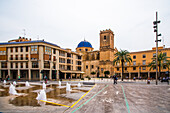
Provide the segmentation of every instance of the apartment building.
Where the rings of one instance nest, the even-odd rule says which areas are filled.
[[[64,49],[55,44],[43,40],[39,40],[31,41],[31,40],[24,37],[19,37],[19,39],[11,40],[5,43],[0,43],[0,76],[3,80],[8,75],[10,75],[10,79],[14,80],[18,78],[18,74],[19,76],[20,74],[21,80],[39,80],[43,79],[45,75],[51,80],[54,79],[58,79],[75,78],[79,77],[84,73],[82,70],[82,55],[75,52],[71,51],[71,49]]]

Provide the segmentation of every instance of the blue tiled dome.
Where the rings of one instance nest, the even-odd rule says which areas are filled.
[[[78,44],[77,48],[82,47],[91,47],[92,49],[92,45],[87,41],[82,41]]]

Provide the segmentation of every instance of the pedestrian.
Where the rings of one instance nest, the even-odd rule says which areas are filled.
[[[47,83],[47,76],[45,74],[44,78],[46,85]]]
[[[20,75],[18,75],[18,81],[20,81]]]
[[[6,77],[6,81],[9,81],[10,78],[8,74]]]
[[[133,79],[135,82],[136,78],[136,77],[134,77]]]
[[[114,84],[117,84],[117,79],[116,75],[113,76]]]
[[[70,82],[70,78],[69,76],[69,80]]]

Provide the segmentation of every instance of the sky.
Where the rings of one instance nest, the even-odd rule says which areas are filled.
[[[158,31],[163,35],[158,38],[163,40],[159,44],[159,46],[165,45],[165,47],[170,48],[170,0],[0,0],[0,42],[6,42],[9,40],[16,39],[20,36],[24,36],[24,30],[27,38],[31,38],[33,40],[43,40],[56,44],[62,48],[70,48],[74,52],[79,42],[83,41],[84,39],[90,42],[95,50],[99,50],[99,44],[100,46],[99,37],[100,30],[111,29],[114,33],[114,44],[117,49],[127,50],[131,52],[149,50],[156,46],[155,41],[156,38],[153,27],[153,22],[156,18],[156,10],[158,13],[158,19],[162,21],[158,26]]]

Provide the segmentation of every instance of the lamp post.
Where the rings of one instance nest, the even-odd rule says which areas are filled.
[[[154,27],[154,32],[156,32],[156,41],[155,39],[156,45],[156,86],[158,83],[158,42],[161,42],[161,40],[158,40],[158,36],[161,36],[161,34],[158,34],[158,23],[160,23],[160,21],[158,21],[157,16],[158,18],[158,14],[156,11],[156,21],[153,22],[154,26],[153,29]]]

